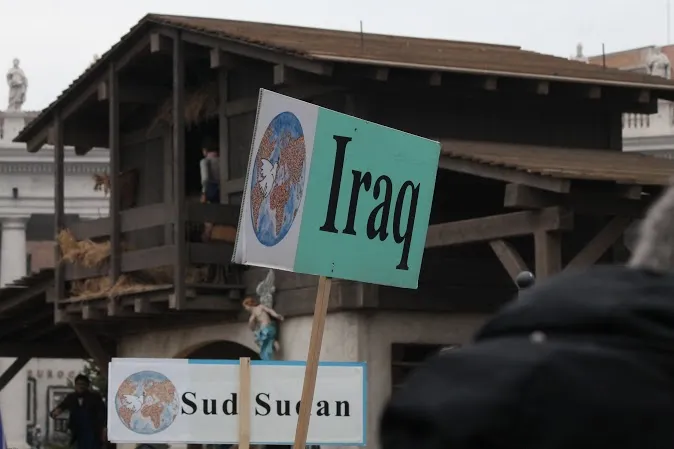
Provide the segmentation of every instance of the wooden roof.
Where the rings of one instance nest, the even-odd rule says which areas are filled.
[[[674,89],[674,82],[641,74],[627,73],[567,59],[524,50],[519,47],[468,42],[406,37],[321,29],[219,19],[150,14],[144,19],[171,26],[209,34],[222,38],[231,39],[314,59],[338,62],[348,62],[396,67],[535,78],[623,85],[638,84],[669,89]]]
[[[435,72],[447,72],[589,84],[637,89],[650,89],[654,98],[674,98],[674,81],[637,73],[632,73],[524,50],[519,47],[489,44],[383,35],[229,20],[152,14],[148,14],[114,45],[75,80],[14,139],[18,142],[26,142],[42,129],[56,107],[67,101],[73,101],[77,94],[88,90],[91,83],[98,83],[106,75],[111,58],[122,59],[149,30],[159,27],[183,30],[183,34],[189,34],[291,57],[313,64],[347,63]]]
[[[658,158],[648,155],[602,150],[576,149],[504,144],[484,142],[452,141],[442,141],[442,155],[448,158],[475,162],[489,166],[507,168],[526,173],[558,178],[577,180],[608,181],[625,184],[666,186],[674,175],[674,160]]]

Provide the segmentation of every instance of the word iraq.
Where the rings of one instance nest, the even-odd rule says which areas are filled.
[[[415,184],[410,180],[405,181],[398,191],[391,217],[391,209],[393,205],[393,184],[391,178],[383,173],[374,181],[373,176],[369,171],[352,170],[352,185],[346,221],[340,233],[356,236],[357,232],[355,228],[355,223],[358,210],[358,202],[361,192],[371,192],[374,200],[382,200],[369,213],[365,231],[368,239],[373,240],[377,237],[381,242],[386,241],[389,235],[388,228],[389,221],[392,217],[392,228],[393,240],[398,244],[403,244],[401,257],[396,269],[403,270],[408,270],[408,258],[413,232],[420,187],[419,183]],[[347,146],[353,139],[349,137],[335,135],[336,153],[328,205],[324,224],[319,229],[324,232],[333,233],[339,232],[336,226],[336,218]],[[409,191],[410,205],[407,211],[403,210],[405,198]],[[405,230],[402,229],[403,215],[407,215]]]
[[[196,392],[185,392],[181,397],[181,415],[193,415],[199,413],[206,415],[217,415],[222,414],[230,416],[238,415],[238,406],[237,393],[232,393],[228,399],[220,400],[209,398],[197,398]],[[284,416],[299,415],[300,401],[296,401],[272,399],[270,393],[258,393],[254,399],[254,408],[255,416]],[[350,417],[350,403],[346,401],[330,401],[320,400],[315,403],[316,416]]]

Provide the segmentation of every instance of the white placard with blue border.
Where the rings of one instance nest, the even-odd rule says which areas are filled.
[[[231,444],[238,443],[238,421],[239,360],[159,359],[114,358],[109,366],[108,389],[108,437],[112,443]],[[366,444],[366,401],[367,381],[366,364],[358,362],[321,362],[319,365],[307,443],[317,445],[362,446]],[[251,445],[293,445],[306,364],[302,361],[251,361]]]

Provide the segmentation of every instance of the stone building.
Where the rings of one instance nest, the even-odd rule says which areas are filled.
[[[28,275],[54,266],[54,178],[53,149],[48,147],[46,154],[31,154],[26,151],[26,145],[12,141],[26,125],[39,114],[34,111],[24,111],[22,107],[27,93],[27,78],[16,59],[8,74],[9,104],[0,111],[0,287],[6,286]],[[30,434],[39,427],[47,440],[60,437],[65,429],[56,429],[47,418],[47,409],[65,391],[69,391],[68,382],[83,366],[83,360],[41,358],[30,361],[0,394],[0,406],[8,447],[20,449],[25,448]],[[76,158],[74,147],[68,147],[66,151],[65,177],[66,205],[68,219],[92,219],[107,216],[108,200],[102,192],[93,190],[92,174],[107,171],[109,158],[107,149],[96,149],[86,157]],[[17,323],[0,327],[0,343],[7,334]],[[0,358],[0,371],[12,365],[14,358]],[[40,314],[36,313],[33,319],[40,319]]]
[[[623,141],[624,151],[635,151],[667,158],[674,158],[674,103],[662,99],[658,101],[658,110],[656,114],[650,114],[628,113],[623,115]],[[671,79],[671,63],[674,59],[674,44],[662,47],[654,46],[643,47],[593,56],[585,59],[590,63],[637,73],[643,73],[661,77]]]

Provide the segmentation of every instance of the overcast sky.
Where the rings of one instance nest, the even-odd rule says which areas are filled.
[[[14,57],[18,57],[29,80],[29,87],[24,110],[36,110],[44,108],[86,68],[96,54],[103,54],[144,15],[149,12],[280,23],[357,31],[361,19],[367,32],[520,45],[527,49],[567,57],[574,53],[576,44],[582,41],[587,55],[600,54],[603,42],[607,52],[642,46],[667,43],[667,0],[377,0],[119,0],[113,1],[91,0],[0,0],[0,70],[8,70]],[[6,108],[8,87],[4,83],[0,88],[0,109]]]

